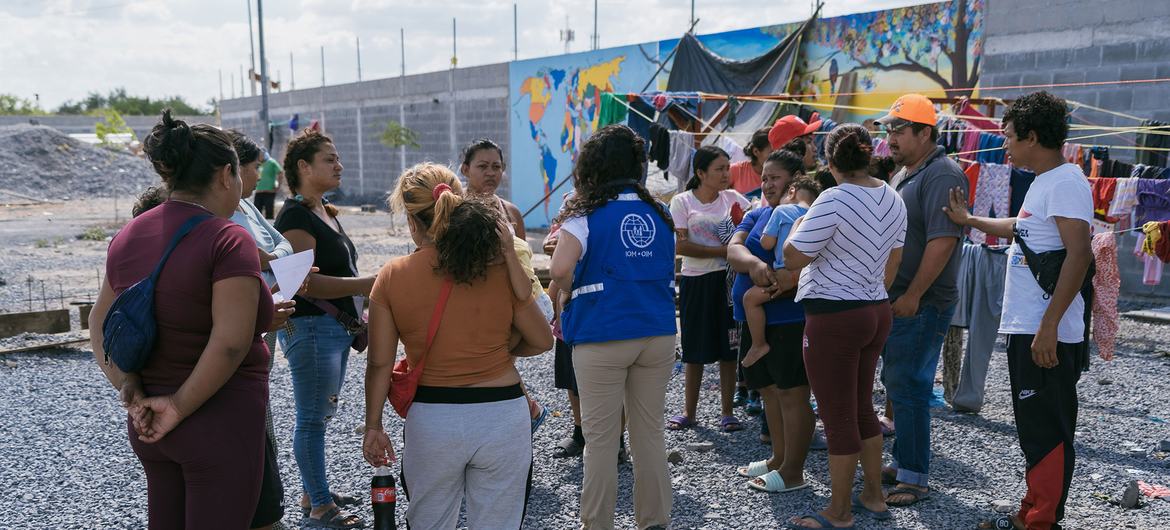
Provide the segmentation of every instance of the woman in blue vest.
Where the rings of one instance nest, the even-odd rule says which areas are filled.
[[[640,182],[646,160],[643,141],[628,127],[613,124],[598,131],[583,145],[575,169],[575,195],[566,202],[557,221],[561,223],[561,234],[552,259],[551,277],[558,285],[569,286],[558,299],[565,306],[561,315],[564,340],[571,345],[580,402],[585,446],[580,515],[583,529],[613,529],[617,489],[617,461],[624,403],[626,409],[634,469],[634,510],[638,529],[668,527],[673,496],[666,462],[662,415],[673,363],[676,330],[673,282],[674,272],[673,224],[664,205],[655,200]]]

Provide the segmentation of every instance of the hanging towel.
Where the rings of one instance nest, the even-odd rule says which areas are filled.
[[[683,189],[691,174],[691,168],[692,160],[695,150],[693,146],[694,134],[682,131],[669,131],[670,144],[669,163],[667,171],[679,179],[679,190]]]
[[[977,186],[981,169],[981,165],[978,163],[973,163],[968,168],[963,171],[968,180],[969,184],[969,190],[978,190],[978,186]],[[968,201],[968,207],[970,208],[974,206],[975,198],[975,194],[969,194]]]
[[[972,212],[974,216],[1003,218],[1007,216],[1010,208],[1010,166],[992,163],[981,163],[979,177]],[[987,235],[977,229],[972,229],[969,238],[976,243],[982,243],[987,242]]]
[[[1113,358],[1119,322],[1118,309],[1117,305],[1120,286],[1120,274],[1118,264],[1116,238],[1112,232],[1103,232],[1093,237],[1092,248],[1095,257],[1096,273],[1092,280],[1094,291],[1092,313],[1092,327],[1094,340],[1097,344],[1100,356],[1107,361]]]
[[[613,124],[624,123],[628,115],[628,108],[624,101],[619,101],[617,96],[611,92],[605,92],[601,94],[601,101],[597,127],[598,129]],[[623,94],[620,98],[625,99]]]
[[[1129,216],[1137,205],[1137,187],[1138,179],[1134,178],[1125,178],[1121,179],[1117,179],[1116,189],[1114,193],[1113,199],[1106,214],[1110,217],[1118,217]]]
[[[651,121],[655,116],[655,110],[640,97],[631,96],[630,107],[627,122],[628,126],[645,141],[647,149],[650,149],[652,138],[650,133],[651,125]]]

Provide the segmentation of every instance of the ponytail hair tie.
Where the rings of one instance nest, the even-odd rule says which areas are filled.
[[[434,201],[435,200],[436,202],[444,191],[452,191],[452,188],[448,184],[444,183],[440,183],[433,188],[432,192]]]

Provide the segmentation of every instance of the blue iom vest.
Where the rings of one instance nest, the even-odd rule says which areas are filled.
[[[576,266],[570,300],[562,314],[562,329],[565,341],[569,344],[604,342],[676,334],[674,293],[675,245],[673,232],[653,207],[640,200],[632,190],[626,190],[615,199],[591,213],[587,219],[589,230],[585,253]]]

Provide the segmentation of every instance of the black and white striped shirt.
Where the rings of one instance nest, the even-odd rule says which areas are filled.
[[[855,301],[876,301],[888,298],[884,282],[885,265],[892,249],[903,246],[907,225],[906,208],[899,194],[887,185],[872,188],[849,184],[842,184],[824,191],[814,202],[789,242],[801,253],[815,259],[801,272],[796,300],[813,299]]]

